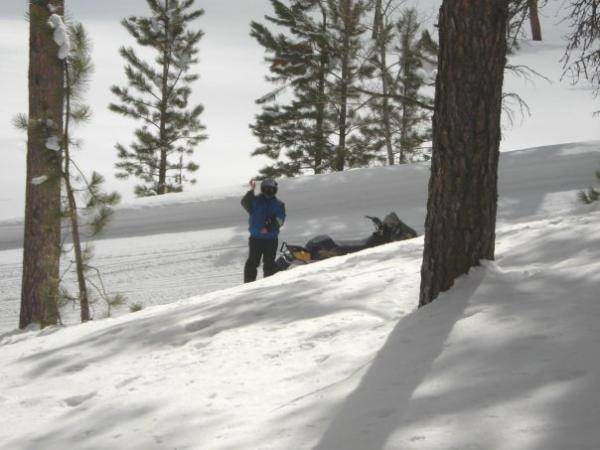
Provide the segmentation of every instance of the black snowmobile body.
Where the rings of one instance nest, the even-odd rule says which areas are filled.
[[[279,270],[285,270],[294,263],[309,263],[337,256],[345,255],[392,242],[413,238],[417,236],[416,231],[401,221],[393,211],[382,221],[376,217],[366,216],[375,225],[375,231],[366,239],[349,241],[343,240],[335,240],[328,235],[319,235],[308,241],[305,246],[291,245],[284,242],[280,248],[281,255],[275,260]]]

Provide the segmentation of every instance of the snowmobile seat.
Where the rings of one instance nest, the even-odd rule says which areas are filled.
[[[350,253],[362,250],[367,248],[371,246],[371,241],[372,241],[371,237],[359,240],[337,240],[333,242],[345,253]]]
[[[354,240],[334,241],[329,235],[320,235],[310,240],[306,245],[306,249],[310,252],[312,260],[319,260],[333,256],[337,256],[362,250],[372,246],[372,237],[360,240]]]

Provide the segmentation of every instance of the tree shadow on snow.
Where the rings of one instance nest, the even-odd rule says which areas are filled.
[[[536,254],[506,255],[506,262],[525,264],[533,261],[555,263],[560,271],[551,268],[543,272],[504,272],[493,267],[475,271],[458,286],[431,305],[400,321],[355,390],[330,414],[334,417],[314,450],[432,449],[487,449],[505,447],[533,450],[596,449],[600,439],[598,397],[600,378],[597,368],[600,352],[596,330],[600,320],[599,275],[589,267],[600,258],[600,248],[589,249],[577,244],[580,239],[574,235],[569,243],[564,240],[540,246]],[[564,261],[587,260],[587,272],[563,271]],[[459,335],[453,335],[452,331],[457,322],[462,322]],[[570,249],[570,253],[564,250],[558,258],[555,248]],[[476,305],[470,305],[470,299],[476,293]],[[478,314],[489,316],[479,323]]]
[[[223,332],[252,325],[258,325],[275,329],[297,321],[326,316],[344,310],[359,310],[378,317],[379,312],[360,306],[360,299],[374,294],[373,286],[357,289],[334,300],[325,302],[320,301],[321,294],[329,288],[328,281],[306,283],[299,279],[293,279],[279,286],[257,284],[255,288],[241,290],[223,302],[219,301],[219,293],[210,294],[209,300],[201,303],[194,300],[174,304],[172,309],[155,313],[151,309],[138,315],[148,314],[148,317],[139,317],[134,321],[115,324],[90,333],[79,339],[59,347],[33,353],[20,359],[16,363],[24,366],[26,376],[32,380],[40,376],[59,376],[84,370],[96,363],[118,357],[123,354],[181,347],[188,345],[191,349],[200,348],[210,344],[213,338]],[[384,282],[377,288],[383,290],[388,287]]]
[[[181,450],[194,450],[203,446],[197,432],[190,435],[190,429],[208,429],[222,426],[222,419],[187,413],[166,414],[160,410],[160,404],[132,404],[120,403],[116,396],[109,404],[71,407],[56,421],[57,425],[39,423],[35,425],[45,430],[40,432],[33,430],[29,436],[8,442],[6,448],[25,450],[54,449],[105,450],[109,442],[114,449],[146,450],[150,448],[173,448]]]
[[[462,286],[459,296],[451,292],[444,295],[444,299],[437,299],[437,308],[425,307],[403,319],[395,327],[356,389],[334,413],[335,417],[314,450],[331,450],[335,449],[354,450],[375,450],[382,449],[390,435],[396,428],[402,412],[410,403],[413,393],[430,370],[432,364],[444,348],[444,344],[454,325],[463,315],[464,310],[483,279],[483,271],[475,271],[469,279],[456,283]]]

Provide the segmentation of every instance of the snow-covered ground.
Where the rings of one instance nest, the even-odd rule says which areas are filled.
[[[242,268],[247,251],[247,216],[239,204],[245,189],[242,185],[204,197],[197,197],[192,194],[177,195],[167,199],[148,199],[121,207],[103,239],[96,242],[96,257],[93,262],[99,267],[109,291],[124,293],[130,304],[150,305],[163,304],[191,296],[238,285],[241,281]],[[288,220],[281,236],[282,241],[304,244],[313,235],[328,233],[340,239],[367,236],[372,230],[364,215],[384,215],[394,210],[405,222],[422,233],[425,213],[428,164],[356,170],[330,175],[306,177],[282,181],[280,191],[287,208]],[[526,217],[538,217],[557,207],[552,195],[558,191],[575,191],[591,177],[598,159],[598,143],[594,142],[503,153],[501,159],[500,191],[501,195],[500,220],[509,222]],[[21,282],[22,234],[20,222],[0,222],[0,251],[0,274],[0,331],[13,329],[17,322]],[[68,321],[77,320],[78,312],[66,310],[64,318]],[[105,314],[101,304],[97,303],[95,317],[100,318]],[[129,311],[127,306],[116,313]]]
[[[0,440],[2,449],[193,449],[212,450],[263,449],[375,450],[490,449],[538,450],[597,449],[600,438],[600,366],[600,235],[598,206],[582,206],[576,200],[577,189],[593,182],[593,172],[600,158],[600,141],[507,153],[502,155],[497,260],[472,271],[430,306],[417,310],[422,237],[294,269],[255,283],[214,292],[135,313],[76,326],[25,333],[7,332],[0,337],[0,407],[3,419]],[[121,209],[111,236],[97,244],[109,286],[129,286],[129,295],[144,291],[152,304],[169,301],[187,292],[238,284],[243,256],[243,218],[236,198],[226,198]],[[359,219],[363,213],[381,214],[394,209],[410,224],[422,230],[427,166],[373,169],[286,181],[281,189],[291,215],[285,238],[300,239],[325,229],[340,237],[368,231]],[[17,295],[17,250],[0,251],[3,287],[13,271],[12,291]],[[189,230],[179,214],[198,210],[198,231]],[[239,227],[227,227],[235,215]]]
[[[100,7],[86,0],[73,0],[71,8],[85,22],[94,39],[97,70],[89,95],[96,120],[80,132],[86,144],[79,156],[85,169],[100,169],[108,178],[109,189],[128,190],[107,233],[95,243],[96,261],[109,291],[126,295],[128,303],[145,305],[144,311],[130,314],[126,305],[107,320],[102,304],[95,304],[93,323],[26,333],[17,332],[21,269],[22,212],[25,170],[22,136],[6,126],[14,113],[26,110],[26,22],[21,19],[23,5],[9,0],[9,16],[0,15],[0,50],[6,63],[0,66],[2,85],[11,87],[0,106],[0,156],[4,162],[0,182],[0,220],[0,245],[0,449],[107,449],[440,450],[453,449],[549,450],[598,449],[600,414],[600,249],[599,206],[583,206],[576,201],[577,190],[593,184],[600,157],[600,127],[591,113],[599,108],[585,83],[575,87],[560,78],[565,24],[560,22],[559,1],[543,12],[544,43],[525,43],[509,63],[528,65],[552,80],[528,82],[508,74],[504,90],[520,94],[531,106],[532,116],[505,129],[501,149],[497,260],[473,271],[430,306],[417,311],[422,237],[288,271],[250,285],[239,285],[247,246],[246,217],[238,202],[246,189],[239,180],[251,177],[260,163],[247,157],[255,143],[246,127],[256,109],[253,100],[265,92],[260,49],[247,37],[247,23],[269,9],[263,0],[207,0],[201,83],[195,98],[207,105],[206,119],[211,137],[198,155],[201,166],[199,186],[183,194],[132,201],[129,188],[112,178],[114,140],[129,140],[132,126],[106,112],[107,90],[123,72],[114,55],[126,38],[117,20],[144,2],[108,0]],[[367,236],[372,229],[363,216],[396,212],[407,223],[423,233],[429,165],[375,168],[282,181],[280,190],[289,215],[280,240],[298,243],[325,232],[341,239]],[[410,0],[425,12],[436,10],[440,0]],[[76,323],[77,310],[63,312],[66,323]]]

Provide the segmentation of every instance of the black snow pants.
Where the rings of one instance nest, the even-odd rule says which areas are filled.
[[[272,275],[277,272],[275,261],[276,254],[278,246],[278,239],[267,240],[263,239],[258,239],[250,237],[249,240],[249,256],[245,264],[244,273],[244,283],[255,281],[257,277],[257,272],[262,256],[263,264],[263,273],[265,278]]]

